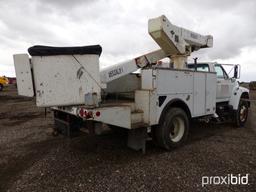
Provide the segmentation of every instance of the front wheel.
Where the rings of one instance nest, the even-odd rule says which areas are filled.
[[[243,127],[245,124],[247,120],[248,116],[248,108],[249,110],[248,102],[246,101],[240,100],[238,108],[235,112],[234,118],[235,124],[238,127]]]
[[[189,130],[189,120],[187,115],[184,110],[183,110],[179,108],[172,108],[168,110],[168,111],[164,116],[161,123],[160,124],[155,130],[155,134],[157,142],[158,145],[168,150],[173,149],[171,148],[176,148],[184,144],[187,139]]]

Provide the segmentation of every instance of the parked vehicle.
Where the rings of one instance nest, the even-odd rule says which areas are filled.
[[[0,77],[0,90],[1,92],[4,88],[4,86],[8,84],[8,78],[5,77],[5,76],[1,76],[3,77]]]
[[[8,84],[16,84],[16,78],[14,77],[8,77]]]
[[[18,86],[18,94],[36,98],[36,104],[40,107],[51,107],[54,112],[56,131],[69,135],[76,131],[85,124],[89,130],[93,130],[96,124],[101,123],[129,130],[127,146],[137,150],[141,149],[145,152],[145,144],[148,131],[158,145],[168,150],[181,146],[187,140],[191,119],[204,119],[208,120],[215,119],[219,121],[230,119],[239,127],[244,125],[247,119],[249,103],[248,101],[249,95],[248,89],[240,87],[236,80],[239,76],[239,65],[234,65],[234,76],[229,78],[222,65],[215,63],[201,63],[187,64],[187,58],[192,52],[203,48],[212,47],[213,37],[209,35],[205,36],[171,24],[165,16],[150,19],[148,25],[150,35],[162,49],[157,50],[124,62],[116,64],[100,70],[99,61],[102,49],[99,45],[79,47],[58,47],[36,46],[29,48],[28,52],[32,57],[25,54],[14,55],[14,61]],[[156,64],[164,58],[170,58],[169,67],[161,67]],[[132,73],[140,68],[140,72],[134,73]]]

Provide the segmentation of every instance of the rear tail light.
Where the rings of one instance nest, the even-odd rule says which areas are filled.
[[[101,115],[100,111],[98,111],[94,114],[98,117]]]
[[[88,119],[93,117],[93,112],[91,111],[89,111],[86,116],[87,120]]]
[[[78,111],[78,115],[83,118],[90,119],[88,118],[93,118],[93,112],[92,111],[88,111],[84,108],[80,108]],[[96,111],[96,115],[97,117],[97,113]]]
[[[79,111],[79,116],[83,118],[86,118],[88,114],[88,111],[84,108],[80,108]]]

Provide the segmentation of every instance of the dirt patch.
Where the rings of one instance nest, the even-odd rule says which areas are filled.
[[[6,119],[8,118],[10,120],[23,120],[32,119],[42,115],[44,114],[41,112],[1,112],[0,115],[0,119]]]
[[[31,101],[35,100],[33,98],[18,96],[3,95],[0,95],[0,102],[22,102],[27,101]]]

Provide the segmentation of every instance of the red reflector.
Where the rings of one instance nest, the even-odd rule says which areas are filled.
[[[97,111],[96,114],[97,118],[98,117],[101,115],[100,111]]]

